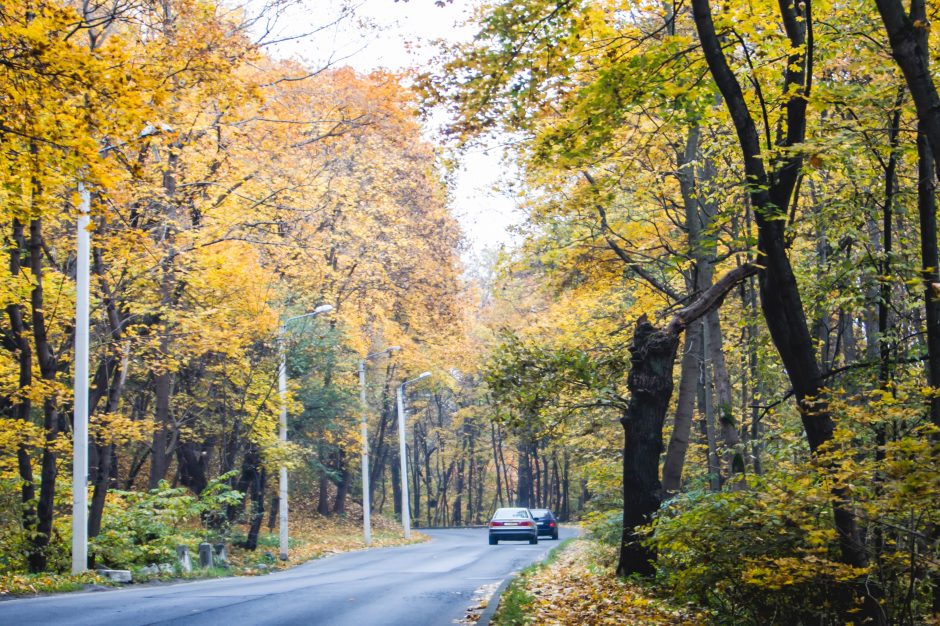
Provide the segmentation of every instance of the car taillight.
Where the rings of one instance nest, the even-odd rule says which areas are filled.
[[[503,522],[493,521],[489,523],[491,527],[498,526],[503,526],[504,524]]]
[[[550,522],[549,525],[550,527],[554,527],[555,525],[555,523],[554,522]]]
[[[526,526],[534,526],[534,523],[530,521],[526,521],[524,522],[523,522],[519,525]]]

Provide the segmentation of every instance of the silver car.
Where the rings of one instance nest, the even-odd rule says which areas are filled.
[[[538,544],[538,530],[536,522],[528,508],[499,508],[493,515],[488,525],[489,531],[489,545],[497,545],[500,539],[509,540],[527,540],[531,544]]]

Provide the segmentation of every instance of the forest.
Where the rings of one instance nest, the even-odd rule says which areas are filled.
[[[582,528],[588,545],[565,553],[565,567],[585,566],[563,606],[579,612],[540,618],[547,623],[602,623],[602,612],[670,604],[687,617],[624,617],[610,623],[821,624],[928,624],[940,615],[940,273],[937,240],[940,109],[936,3],[917,0],[711,2],[707,0],[493,0],[473,4],[472,39],[439,42],[433,62],[413,71],[360,73],[338,62],[315,66],[269,53],[278,36],[269,24],[291,1],[241,6],[213,0],[0,0],[0,202],[3,254],[0,331],[0,592],[70,571],[73,460],[79,258],[75,226],[87,206],[90,219],[89,567],[139,568],[173,561],[176,545],[218,540],[253,555],[277,543],[279,471],[290,472],[291,533],[315,540],[328,519],[358,543],[364,503],[396,542],[405,483],[416,528],[484,525],[496,506],[547,507]],[[468,265],[465,238],[452,208],[454,156],[494,140],[512,177],[505,187],[525,216],[513,246],[498,247]],[[406,384],[407,477],[400,470],[397,397]],[[427,118],[444,111],[449,122],[438,135],[427,131]],[[629,585],[621,601],[600,601],[610,584]],[[278,430],[282,409],[289,419],[286,439]]]

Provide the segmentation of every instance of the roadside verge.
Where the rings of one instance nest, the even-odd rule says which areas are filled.
[[[574,538],[570,538],[563,541],[551,549],[543,560],[527,567],[506,577],[489,598],[487,605],[476,622],[476,626],[489,626],[500,606],[503,595],[509,587],[518,581],[523,580],[519,577],[550,566],[558,554],[571,544]],[[523,592],[522,586],[511,594],[512,602],[515,606],[515,594]]]

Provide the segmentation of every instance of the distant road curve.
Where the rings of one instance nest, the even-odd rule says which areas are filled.
[[[502,542],[496,546],[488,546],[486,529],[421,530],[433,538],[427,543],[390,548],[371,549],[331,556],[266,576],[225,578],[157,586],[129,587],[112,591],[73,593],[0,602],[0,625],[114,625],[130,626],[165,624],[230,626],[280,624],[344,626],[445,626],[463,618],[477,588],[501,581],[512,572],[540,560],[559,542],[543,538],[536,547],[523,542]],[[575,529],[561,528],[560,539],[576,535]]]

